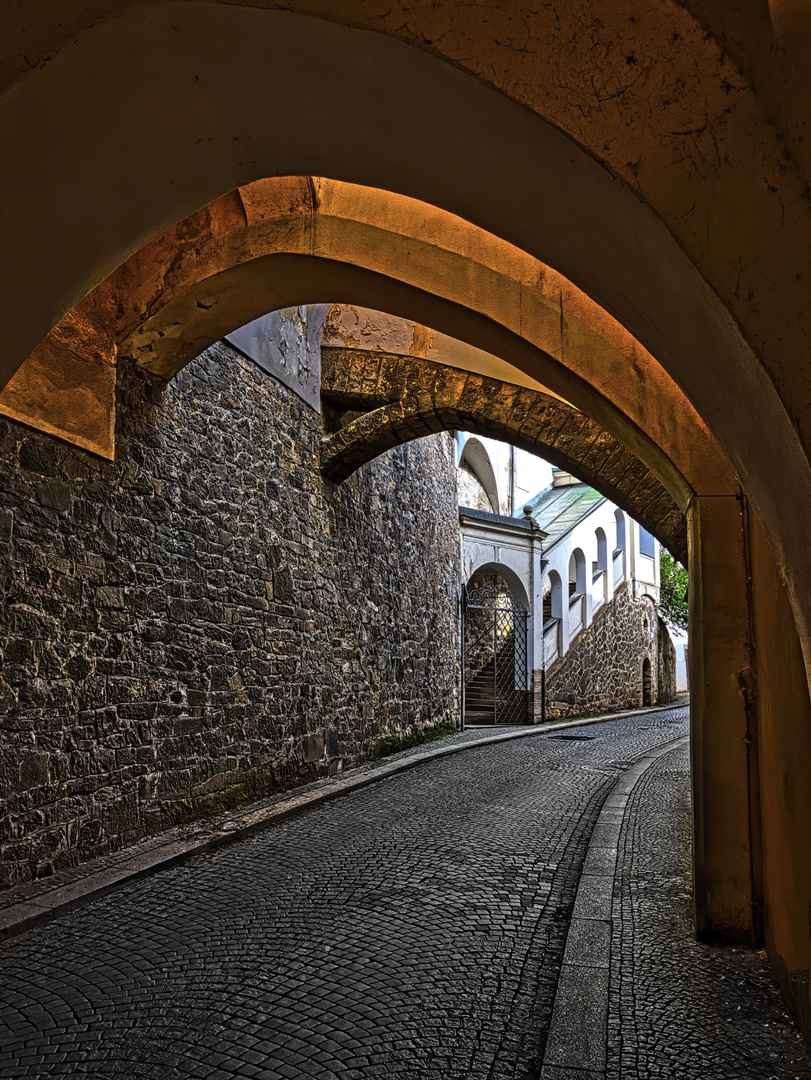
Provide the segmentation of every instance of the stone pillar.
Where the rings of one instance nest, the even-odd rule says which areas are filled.
[[[741,500],[733,496],[695,497],[687,513],[690,543],[689,572],[691,735],[693,789],[695,910],[696,931],[701,940],[755,944],[759,937],[758,912],[760,901],[759,863],[760,852],[756,749],[751,682],[751,644],[746,541]]]
[[[806,671],[792,613],[769,546],[754,514],[750,512],[750,522],[754,631],[756,654],[765,915],[766,919],[766,942],[771,962],[806,1034],[811,1033],[811,1004],[807,976],[811,960],[811,764],[811,708]]]

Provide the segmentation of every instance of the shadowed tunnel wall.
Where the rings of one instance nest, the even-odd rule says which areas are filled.
[[[514,8],[500,15],[473,2],[449,22],[446,7],[432,3],[343,5],[307,0],[304,13],[217,3],[65,2],[56,17],[22,4],[6,38],[0,136],[9,167],[0,177],[6,255],[1,282],[4,375],[10,376],[59,321],[141,248],[222,197],[269,175],[328,176],[425,201],[509,243],[546,266],[516,294],[468,273],[474,260],[462,260],[469,309],[463,317],[443,291],[438,263],[395,310],[463,338],[474,331],[479,345],[525,369],[547,363],[511,339],[536,320],[516,299],[532,304],[555,272],[617,321],[653,361],[653,383],[668,390],[658,402],[686,402],[711,443],[717,440],[734,474],[722,488],[696,484],[688,474],[699,461],[680,440],[679,409],[667,416],[637,391],[638,365],[624,382],[602,364],[578,373],[590,416],[630,445],[667,485],[686,480],[692,582],[696,871],[698,928],[711,936],[756,934],[761,912],[777,973],[808,971],[811,954],[807,914],[811,893],[807,680],[798,700],[780,690],[772,664],[799,652],[811,666],[811,561],[807,557],[807,508],[811,503],[811,394],[805,366],[811,269],[806,23],[800,5],[633,3]],[[336,267],[359,288],[353,297],[385,309],[384,294],[338,216],[325,248],[323,230],[301,229],[302,248],[326,280]],[[62,373],[67,391],[80,387],[88,408],[110,393],[113,354],[70,350]],[[327,300],[327,295],[272,295],[266,280],[247,300],[268,309],[280,304]],[[408,258],[378,233],[376,248],[409,273],[432,247],[431,237]],[[183,324],[146,310],[135,323],[168,338]],[[797,632],[771,615],[790,608]],[[517,317],[508,334],[493,308]],[[189,297],[199,319],[211,297]],[[101,383],[88,391],[85,369],[94,366]],[[211,286],[224,297],[227,277]],[[781,880],[780,859],[792,868]]]

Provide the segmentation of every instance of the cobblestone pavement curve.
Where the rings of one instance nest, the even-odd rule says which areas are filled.
[[[683,745],[662,756],[647,769],[632,791],[621,830],[614,887],[608,1044],[607,1080],[694,1080],[706,1077],[715,1080],[808,1080],[811,1070],[799,1038],[761,956],[744,950],[711,948],[698,943],[692,935],[689,790],[689,749]]]
[[[131,885],[0,947],[0,1077],[73,1077],[225,1080],[248,1077],[260,1080],[407,1078],[411,1080],[528,1079],[538,1074],[570,912],[589,836],[603,801],[629,761],[687,731],[687,710],[682,709],[499,743],[430,762],[302,814],[254,836]],[[621,1058],[628,1036],[622,1025],[610,1030],[616,1075],[788,1077],[786,1072],[644,1072],[629,1072]],[[797,1049],[794,1033],[777,1024],[773,1029]],[[754,961],[760,994],[769,990]],[[657,1041],[655,1009],[650,1020]]]

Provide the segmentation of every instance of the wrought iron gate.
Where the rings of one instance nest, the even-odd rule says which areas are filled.
[[[463,668],[465,680],[465,718],[468,723],[521,724],[529,722],[528,661],[529,613],[503,586],[488,585],[478,589],[463,589]]]

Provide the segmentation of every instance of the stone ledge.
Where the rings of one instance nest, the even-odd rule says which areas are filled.
[[[639,779],[654,762],[690,737],[682,736],[648,752],[622,774],[605,801],[592,834],[576,896],[557,988],[540,1080],[561,1080],[565,1077],[605,1076],[607,1053],[609,963],[611,954],[612,903],[616,865],[617,847],[605,844],[609,838],[617,838],[629,797]]]

